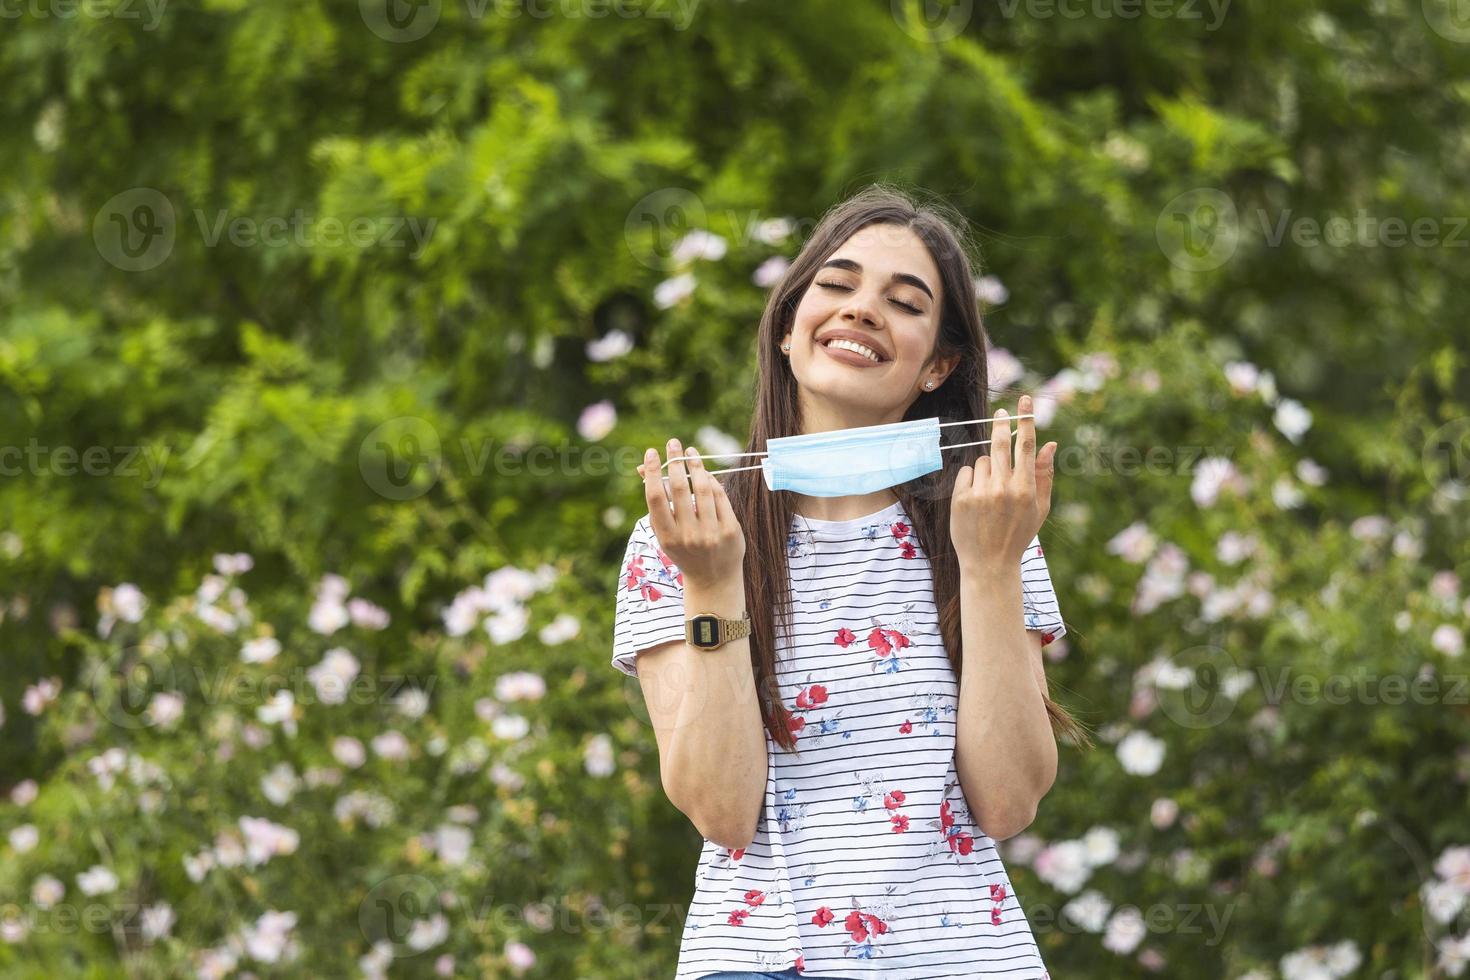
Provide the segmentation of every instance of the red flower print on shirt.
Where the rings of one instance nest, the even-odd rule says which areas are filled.
[[[628,564],[628,573],[625,586],[629,590],[638,590],[646,601],[652,602],[661,599],[664,593],[647,581],[648,572],[643,566],[643,556],[639,555],[631,559]],[[677,580],[682,584],[682,573],[679,573]],[[665,574],[669,566],[665,563]],[[659,552],[662,558],[663,553]]]
[[[910,541],[902,541],[900,545],[901,556],[906,559],[914,559],[918,553],[916,548]]]
[[[736,926],[742,925],[744,921],[750,913],[744,909],[737,909],[730,912],[727,921],[729,925]]]
[[[1042,639],[1042,646],[1046,646],[1056,639],[1056,635],[1053,631],[1043,632]]]
[[[907,718],[899,727],[899,732],[905,734],[912,733],[912,724]]]
[[[743,847],[729,852],[731,860],[738,861],[743,857],[745,850]]]
[[[798,709],[806,710],[825,703],[827,699],[827,689],[822,685],[813,685],[803,689],[798,693],[795,703]]]
[[[806,719],[802,717],[793,715],[789,717],[788,726],[790,731],[793,735],[800,732],[804,728],[806,723]]]
[[[894,832],[901,833],[907,830],[909,825],[909,818],[901,814],[894,814],[891,819]]]
[[[758,907],[764,901],[765,895],[764,891],[752,889],[744,894],[744,901],[749,905],[753,907]]]
[[[799,973],[803,972],[805,968],[804,959],[804,955],[799,955],[794,965],[794,969]]]
[[[941,803],[940,812],[940,817],[937,822],[931,821],[928,825],[935,828],[945,837],[949,850],[962,856],[972,853],[974,842],[972,835],[957,828],[956,821],[950,801],[946,799]]]
[[[888,930],[887,924],[877,916],[854,909],[849,913],[844,921],[844,925],[855,943],[863,943],[870,935],[877,936],[885,934]]]
[[[911,530],[909,526],[903,521],[893,522],[890,528],[891,532],[896,539],[901,540],[909,535]]]
[[[835,916],[831,909],[822,905],[812,917],[812,922],[819,927],[824,927],[834,921]]]
[[[886,657],[895,649],[903,649],[912,645],[910,639],[900,631],[875,627],[868,636],[867,643],[880,657]]]
[[[670,574],[681,586],[685,583],[682,573],[667,555],[660,549],[656,549],[657,555],[664,568],[665,572]]]
[[[843,627],[837,633],[834,639],[834,643],[844,648],[846,648],[856,641],[857,637],[850,629]]]
[[[906,799],[905,794],[900,790],[895,790],[885,794],[884,799],[884,807],[891,810],[897,809]]]

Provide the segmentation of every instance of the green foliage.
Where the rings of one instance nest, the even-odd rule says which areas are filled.
[[[0,442],[0,650],[0,767],[20,797],[1,805],[0,907],[30,916],[26,938],[0,942],[6,976],[175,976],[272,910],[296,912],[294,964],[240,960],[258,975],[351,976],[396,915],[449,928],[425,953],[397,944],[391,975],[428,976],[446,954],[459,975],[670,976],[699,838],[659,791],[656,749],[636,686],[607,666],[618,556],[642,504],[636,456],[671,435],[747,432],[761,263],[794,251],[828,205],[875,178],[927,187],[962,208],[1007,298],[987,308],[986,329],[1057,409],[1045,432],[1063,448],[1046,550],[1070,632],[1048,667],[1054,693],[1102,736],[1095,752],[1070,752],[1029,836],[1003,845],[1050,969],[1064,977],[1215,976],[1292,973],[1282,959],[1308,946],[1354,940],[1366,975],[1444,976],[1438,942],[1468,929],[1424,910],[1436,858],[1469,840],[1470,717],[1452,644],[1467,628],[1470,302],[1464,289],[1469,44],[1436,3],[1281,0],[1268,5],[1163,4],[1174,16],[1099,16],[1097,4],[966,4],[963,31],[924,39],[918,3],[722,2],[643,4],[643,16],[590,17],[586,8],[430,3],[434,26],[413,40],[362,4],[212,2],[28,7],[0,35]],[[1172,922],[1120,954],[1056,913],[1078,893],[1049,870],[1075,839],[1108,849],[1114,831],[1120,851],[1085,881],[1114,904],[1224,919],[1217,936]],[[524,634],[504,642],[448,628],[455,595],[504,567],[547,568]],[[295,852],[190,877],[183,858],[233,847],[241,816],[265,817],[299,834]],[[371,695],[343,705],[308,703],[310,671],[338,646],[351,650]],[[312,627],[327,573],[392,614],[389,626]],[[65,903],[102,909],[102,928],[69,929],[32,894],[43,874],[65,884]],[[370,740],[392,728],[405,733],[408,759],[334,760],[334,738]],[[1126,773],[1117,746],[1134,731],[1163,742],[1157,773]],[[497,678],[522,670],[545,678],[546,693],[521,705],[496,693]],[[695,229],[723,237],[723,258],[675,261],[673,247]],[[135,245],[145,226],[173,229],[161,260],[136,271]],[[379,827],[335,809],[353,791],[393,807]],[[272,803],[261,782],[283,763],[303,781],[287,804]],[[146,942],[139,910],[167,903],[177,918],[166,937]],[[182,717],[165,726],[138,712],[170,691],[184,695]],[[117,889],[85,899],[76,878],[97,864],[118,875]],[[626,355],[594,361],[585,346],[619,329],[634,341]],[[578,431],[583,410],[606,399],[617,411],[610,433]],[[211,555],[252,554],[215,597]],[[245,643],[274,634],[283,649],[269,664],[241,662]],[[259,714],[293,690],[295,735]],[[1231,384],[1229,362],[1269,368],[1275,384]],[[1154,538],[1130,558],[1109,544],[1133,524]],[[582,627],[563,643],[538,636],[563,613]],[[693,293],[661,304],[656,289],[687,272]],[[473,831],[467,859],[446,860],[456,824]],[[1277,420],[1295,401],[1311,411],[1304,434]]]

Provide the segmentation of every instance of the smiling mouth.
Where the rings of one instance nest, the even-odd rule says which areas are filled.
[[[845,338],[837,338],[824,342],[823,346],[830,350],[843,350],[865,358],[873,363],[882,363],[885,359],[875,350],[855,341]]]

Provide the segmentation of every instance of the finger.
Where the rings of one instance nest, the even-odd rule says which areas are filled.
[[[963,493],[969,490],[973,484],[975,470],[973,466],[967,464],[960,467],[956,473],[953,490],[956,494]]]
[[[1029,488],[1035,488],[1036,452],[1036,437],[1034,417],[1018,418],[1014,470],[1023,485]],[[1024,416],[1031,414],[1032,400],[1029,395],[1023,395],[1018,401],[1018,414]]]
[[[691,524],[695,518],[693,511],[693,501],[689,486],[687,470],[684,462],[677,458],[683,456],[681,444],[677,438],[670,438],[667,443],[667,458],[674,461],[668,464],[669,495],[673,503],[675,520],[683,524]]]
[[[691,446],[686,449],[685,455],[691,457],[688,464],[694,499],[695,518],[698,525],[713,530],[718,523],[714,505],[712,484],[714,479],[705,468],[696,448]]]
[[[710,477],[713,488],[713,496],[717,520],[720,525],[725,525],[736,521],[733,511],[733,507],[729,501],[726,489],[722,482],[712,473]]]
[[[1039,455],[1034,470],[1038,508],[1043,522],[1049,513],[1055,472],[1055,459],[1057,443],[1049,441]]]
[[[643,477],[646,500],[655,537],[665,540],[671,539],[672,519],[668,496],[663,485],[661,464],[657,451],[650,447],[646,451],[643,464],[638,468]]]
[[[992,425],[992,435],[990,459],[992,478],[1004,480],[1009,474],[1011,469],[1011,433],[1008,413],[1003,408],[997,410]]]

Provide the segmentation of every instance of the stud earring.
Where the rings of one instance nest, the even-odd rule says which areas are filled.
[[[791,348],[789,343],[783,343],[780,348],[785,352],[789,353]]]
[[[934,386],[934,382],[931,380],[924,382],[924,386],[926,390],[932,390]]]

